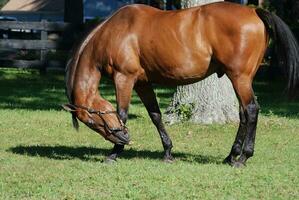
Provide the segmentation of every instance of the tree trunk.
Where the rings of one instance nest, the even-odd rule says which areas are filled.
[[[64,21],[69,23],[71,24],[63,33],[62,38],[63,36],[63,41],[68,41],[70,42],[70,46],[73,46],[78,40],[78,39],[83,36],[81,35],[84,30],[83,21],[84,17],[83,12],[84,14],[84,9],[83,0],[65,0],[64,3]],[[63,45],[65,44],[60,44]]]
[[[0,9],[9,1],[7,0],[0,0]]]
[[[184,10],[184,8],[188,8],[196,6],[198,6],[211,3],[216,2],[225,1],[223,0],[181,0],[181,6]]]
[[[76,26],[81,26],[79,25],[83,24],[83,0],[65,0],[64,13],[64,21],[67,22],[71,23]]]
[[[183,86],[178,86],[171,103],[166,112],[166,122],[175,123],[183,120],[188,120],[196,123],[200,123],[207,124],[216,123],[237,122],[239,119],[239,115],[238,102],[234,91],[230,81],[226,75],[219,79],[216,74],[212,74],[212,75],[205,79],[197,83]],[[219,1],[220,0],[181,0],[182,8],[186,8],[190,7]]]
[[[259,0],[258,3],[259,6],[262,6],[264,2],[264,0]]]

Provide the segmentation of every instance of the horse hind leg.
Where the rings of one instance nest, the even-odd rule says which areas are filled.
[[[240,110],[239,114],[240,122],[236,137],[232,147],[231,150],[230,154],[225,158],[224,163],[229,163],[227,164],[233,165],[236,163],[237,159],[238,156],[241,155],[243,144],[247,130],[246,132],[246,120],[244,111],[242,106],[240,106]]]
[[[224,161],[225,162],[233,166],[238,167],[244,166],[248,158],[252,157],[254,153],[254,149],[256,130],[257,122],[258,120],[259,106],[255,98],[252,88],[252,82],[250,78],[246,78],[242,77],[232,81],[234,88],[239,99],[240,105],[240,123],[236,138],[233,145],[230,153]]]
[[[150,84],[146,83],[147,84],[138,84],[135,86],[135,90],[143,103],[144,104],[153,123],[156,127],[159,133],[160,137],[164,150],[164,161],[167,162],[172,162],[173,160],[173,156],[172,158],[171,152],[172,146],[173,148],[172,142],[165,129],[164,125],[162,121],[161,112],[154,92]]]
[[[247,120],[247,128],[246,126],[247,132],[244,142],[242,152],[239,158],[237,163],[241,165],[244,165],[246,162],[248,158],[252,157],[254,153],[254,149],[256,132],[257,122],[258,120],[259,106],[255,98],[254,97],[246,107],[245,112],[245,116]]]

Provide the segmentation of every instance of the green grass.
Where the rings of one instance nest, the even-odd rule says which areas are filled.
[[[162,163],[162,146],[157,133],[140,101],[134,93],[130,110],[130,118],[128,122],[133,144],[127,147],[125,152],[115,165],[108,165],[101,162],[110,151],[112,145],[101,137],[81,124],[79,133],[75,132],[71,124],[71,117],[69,113],[62,111],[59,105],[67,101],[64,92],[64,83],[62,75],[52,74],[41,76],[34,71],[7,70],[0,70],[0,199],[182,199],[299,199],[299,121],[298,114],[299,106],[298,102],[287,103],[278,82],[269,83],[258,81],[255,85],[257,96],[262,108],[262,112],[258,125],[255,156],[247,162],[247,168],[235,169],[221,163],[230,150],[237,128],[237,124],[217,125],[198,125],[187,123],[178,124],[167,127],[174,143],[173,151],[176,161],[172,164]],[[164,111],[172,96],[173,89],[157,88],[158,99]],[[115,104],[113,87],[109,81],[103,80],[101,90],[105,98]]]

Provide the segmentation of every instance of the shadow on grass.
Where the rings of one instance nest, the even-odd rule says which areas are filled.
[[[103,161],[97,156],[107,156],[111,151],[111,149],[107,149],[91,147],[78,147],[62,146],[19,146],[8,149],[7,151],[17,154],[31,156],[45,157],[51,159],[62,160],[66,160],[79,159],[83,161],[89,161],[94,162]],[[175,159],[187,162],[196,162],[202,164],[221,164],[223,158],[219,157],[202,155],[196,155],[187,153],[177,152],[172,154],[175,158]],[[139,150],[139,151],[132,149],[127,149],[122,153],[121,158],[124,159],[131,159],[135,158],[148,159],[162,160],[163,152],[161,151]]]
[[[276,115],[286,117],[294,118],[298,118],[299,116],[299,104],[298,97],[294,100],[289,100],[287,94],[284,92],[285,88],[284,80],[266,81],[259,78],[258,80],[254,82],[254,91],[261,108],[261,113],[265,114],[266,115]]]
[[[0,108],[7,109],[17,109],[40,110],[61,110],[61,104],[67,101],[65,96],[63,75],[59,74],[51,74],[44,76],[39,75],[36,71],[8,70],[1,69],[0,74]]]
[[[40,110],[61,110],[61,105],[68,102],[65,91],[64,73],[49,73],[45,75],[40,75],[37,71],[31,70],[25,71],[13,69],[0,69],[0,109],[17,109]],[[102,96],[113,104],[116,105],[115,96],[115,91],[113,83],[110,79],[104,77],[101,81],[99,88]],[[163,108],[167,107],[174,89],[164,89],[157,92],[160,102],[160,106]],[[143,106],[138,96],[134,92],[131,102],[133,104]]]

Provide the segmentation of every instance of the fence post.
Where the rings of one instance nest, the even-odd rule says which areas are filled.
[[[47,58],[46,58],[48,51],[47,49],[41,49],[40,54],[41,65],[40,68],[40,74],[45,74],[46,72],[47,62]],[[42,30],[41,31],[41,40],[42,42],[46,42],[48,39],[48,32],[44,29]],[[41,23],[42,23],[44,28],[47,26],[45,25],[47,21],[48,20],[42,20]]]

